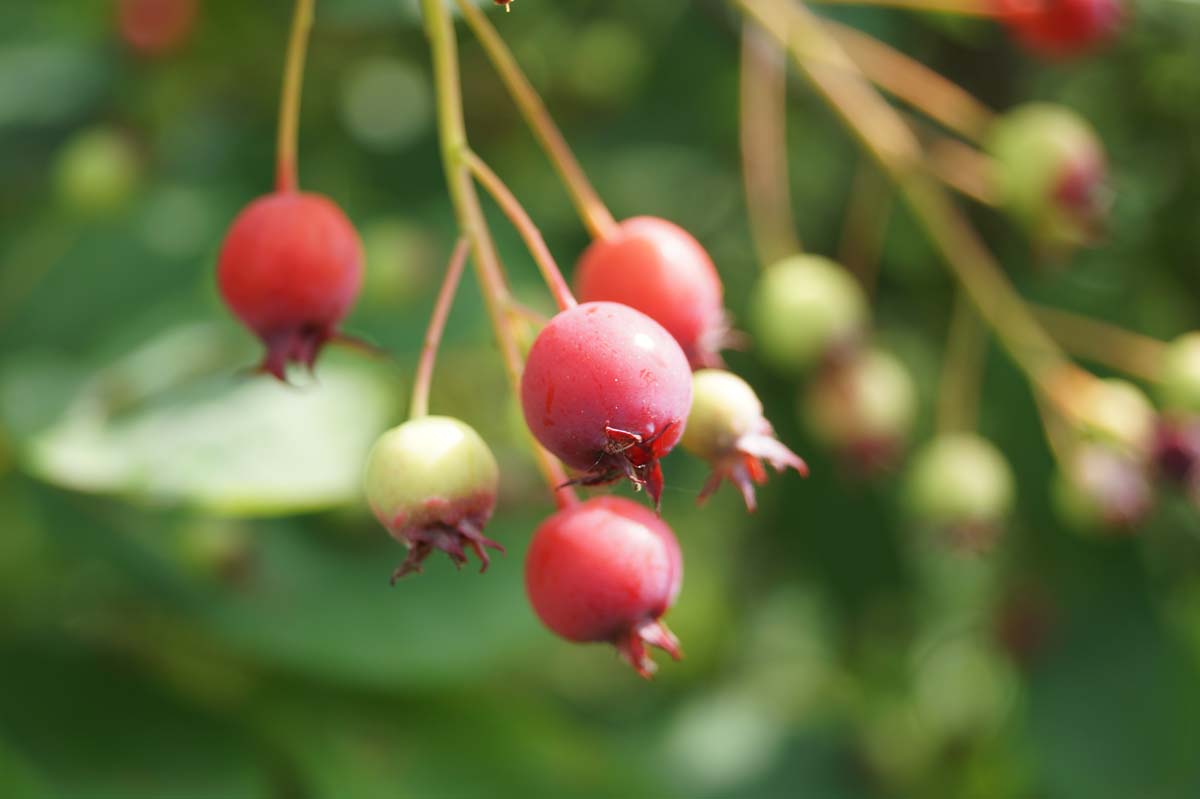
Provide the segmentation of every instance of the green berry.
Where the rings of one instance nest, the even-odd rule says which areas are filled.
[[[410,547],[409,557],[393,576],[393,580],[413,571],[420,571],[422,560],[434,549],[445,551],[458,566],[466,562],[464,545],[473,549],[486,569],[489,561],[483,547],[503,548],[480,533],[494,510],[500,472],[492,452],[473,428],[456,419],[438,416],[415,418],[381,435],[368,456],[365,478],[366,496],[372,511],[393,537]]]
[[[765,271],[754,288],[751,304],[751,321],[758,345],[766,358],[780,368],[795,371],[811,367],[837,347],[858,337],[868,323],[868,305],[860,284],[847,270],[831,260],[816,255],[796,255],[782,260]]]
[[[1154,407],[1144,393],[1132,383],[1118,379],[1106,379],[1091,383],[1085,390],[1079,406],[1080,433],[1088,440],[1118,447],[1132,454],[1145,454],[1151,446],[1156,428],[1156,415]]]
[[[915,457],[911,465],[906,488],[908,504],[916,517],[923,523],[954,532],[973,532],[998,526],[1010,512],[1014,501],[1015,483],[1011,469],[1005,457],[992,443],[977,435],[968,433],[943,434],[925,446]]]
[[[1106,160],[1102,144],[1090,125],[1074,112],[1064,107],[1046,103],[1030,103],[1009,111],[996,122],[988,140],[988,149],[994,160],[996,186],[1001,202],[1035,240],[1049,244],[1074,246],[1090,243],[1103,228],[1110,199],[1107,183]]]
[[[710,462],[714,471],[700,495],[701,502],[715,491],[723,479],[729,479],[740,491],[749,510],[756,508],[754,485],[765,482],[767,473],[761,461],[765,461],[780,472],[792,467],[803,475],[807,475],[807,466],[800,458],[775,438],[772,427],[763,415],[762,403],[748,383],[732,373],[717,369],[703,369],[693,373],[693,397],[691,409],[681,442],[682,446],[691,453]]]
[[[1102,532],[1129,531],[1141,522],[1153,508],[1154,492],[1144,463],[1120,450],[1100,443],[1087,443],[1077,448],[1056,474],[1052,488],[1052,496],[1056,510],[1067,524],[1077,530]]]
[[[1163,404],[1169,410],[1200,415],[1200,332],[1191,332],[1176,339],[1168,346],[1163,362],[1159,390]]]
[[[137,153],[126,136],[109,128],[93,128],[77,134],[68,141],[58,158],[55,177],[57,191],[64,205],[72,211],[86,215],[102,215],[114,212],[124,206],[136,189],[140,171]]]

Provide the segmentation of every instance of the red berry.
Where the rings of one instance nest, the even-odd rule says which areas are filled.
[[[659,323],[676,338],[694,368],[720,365],[719,351],[728,336],[727,318],[723,306],[723,287],[715,266],[706,251],[687,231],[665,220],[652,217],[638,217],[622,222],[611,235],[593,242],[585,251],[579,263],[576,278],[579,298],[583,301],[609,301],[622,303],[643,312]]]
[[[662,477],[659,458],[669,452],[682,436],[692,399],[692,376],[685,354],[666,330],[651,318],[629,307],[611,302],[588,302],[559,313],[542,329],[530,350],[522,380],[521,395],[525,421],[539,442],[569,466],[584,473],[579,482],[589,485],[610,482],[624,476],[646,489],[657,505],[661,497]]]
[[[262,339],[268,350],[261,369],[283,380],[286,364],[295,361],[311,368],[322,346],[337,334],[337,326],[352,307],[362,282],[363,250],[357,233],[342,211],[330,199],[311,193],[279,192],[256,199],[236,217],[223,244],[218,263],[218,279],[221,295],[234,314]]]
[[[1035,52],[1052,57],[1066,57],[1084,52],[1113,37],[1122,26],[1124,14],[1120,0],[997,0],[997,15],[1024,46]]]
[[[551,515],[536,531],[526,558],[526,590],[536,614],[551,631],[573,642],[611,642],[642,677],[649,677],[656,667],[646,652],[646,643],[663,649],[676,659],[682,657],[678,641],[660,618],[676,600],[682,581],[682,558],[677,540],[669,527],[651,511],[629,500],[612,496],[594,498]]]
[[[172,51],[182,44],[194,27],[197,8],[196,0],[120,0],[118,12],[118,28],[122,37],[129,46],[145,55],[156,56]]]

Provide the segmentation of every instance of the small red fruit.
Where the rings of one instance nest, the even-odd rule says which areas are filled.
[[[636,217],[623,222],[609,235],[592,243],[582,255],[575,276],[580,301],[610,301],[625,304],[651,317],[675,337],[694,368],[720,365],[719,351],[729,337],[727,317],[723,305],[723,286],[712,260],[696,239],[678,225],[656,217]]]
[[[682,656],[678,640],[659,618],[673,605],[682,584],[682,557],[677,540],[669,527],[651,511],[629,500],[610,496],[594,498],[557,512],[538,527],[527,555],[525,579],[527,594],[538,617],[553,632],[573,642],[610,642],[640,675],[648,678],[657,668],[646,651],[646,643],[661,648],[677,660]]]
[[[997,16],[1011,31],[1017,40],[1030,50],[1051,57],[1066,57],[1080,54],[1114,37],[1122,26],[1124,15],[1121,0],[997,0]]]
[[[159,56],[176,49],[184,42],[194,27],[197,8],[197,0],[120,0],[118,12],[118,28],[122,37],[129,46],[146,56]]]
[[[521,395],[525,421],[539,442],[573,469],[583,472],[579,482],[589,485],[611,482],[624,476],[647,490],[657,506],[660,500],[663,482],[659,461],[682,437],[692,399],[692,376],[686,357],[674,338],[657,322],[635,309],[612,302],[588,302],[558,313],[540,332],[530,350],[522,379]]]
[[[311,369],[323,345],[338,334],[337,326],[350,310],[359,291],[363,274],[363,249],[356,230],[337,205],[322,195],[284,191],[266,195],[252,202],[235,219],[222,246],[218,267],[218,282],[222,297],[236,316],[261,338],[268,350],[261,369],[283,380],[288,362],[300,362]]]

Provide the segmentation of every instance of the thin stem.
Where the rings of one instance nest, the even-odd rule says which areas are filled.
[[[982,140],[995,117],[994,113],[970,93],[931,69],[898,50],[871,36],[841,23],[825,20],[824,25],[866,77],[888,92],[923,112],[949,129],[973,141]]]
[[[953,308],[940,381],[937,408],[937,429],[942,433],[974,430],[977,422],[983,363],[987,341],[984,328],[978,315],[961,290],[956,296]]]
[[[519,391],[522,361],[507,315],[509,293],[488,227],[470,174],[462,158],[468,150],[461,95],[457,45],[453,22],[442,0],[420,0],[431,49],[436,90],[438,127],[444,168],[449,192],[461,230],[470,243],[474,263],[483,291],[485,302],[510,384],[514,391]],[[562,487],[568,480],[560,463],[535,442],[531,442],[536,460],[560,508],[578,501],[573,491]]]
[[[835,5],[855,5],[893,8],[916,11],[987,17],[994,16],[993,6],[984,0],[815,0],[819,3]]]
[[[859,167],[852,185],[849,205],[844,220],[839,255],[841,264],[858,277],[868,295],[873,295],[877,280],[879,263],[893,206],[894,193],[875,165],[865,162]]]
[[[745,190],[752,238],[760,265],[765,267],[788,255],[801,251],[801,244],[795,230],[790,192],[786,134],[787,88],[785,55],[778,43],[750,20],[745,20],[742,33],[740,79],[740,140]]]
[[[299,118],[304,69],[306,58],[308,41],[313,21],[315,0],[296,0],[285,63],[284,78],[277,133],[277,154],[276,191],[289,192],[298,190],[297,158]]]
[[[475,178],[495,200],[520,234],[560,309],[564,310],[575,306],[577,303],[538,228],[520,203],[495,172],[471,150],[462,153],[464,163]]]
[[[900,115],[875,91],[819,20],[802,4],[772,0],[733,0],[737,6],[756,19],[790,48],[799,69],[896,185],[907,204],[984,320],[989,324],[1010,356],[1039,390],[1064,407],[1072,405],[1069,390],[1092,378],[1074,366],[1038,323],[967,219],[923,167],[921,149],[913,133]]]
[[[592,186],[560,131],[549,114],[542,100],[521,69],[506,44],[482,11],[477,8],[471,0],[458,0],[458,5],[464,18],[490,59],[511,96],[563,182],[582,221],[594,238],[608,237],[616,228],[615,220]]]
[[[939,137],[927,146],[927,163],[931,171],[950,188],[981,204],[993,207],[1000,205],[992,177],[993,163],[988,156],[966,143],[949,137]]]
[[[469,243],[465,237],[460,237],[451,255],[426,333],[415,376],[409,418],[419,418],[427,415],[431,383],[438,350],[448,317],[469,253]]]
[[[1034,307],[1035,315],[1052,337],[1069,352],[1082,359],[1103,365],[1150,382],[1157,382],[1160,377],[1167,344],[1151,337],[1124,329],[1110,323],[1072,312],[1044,307]]]

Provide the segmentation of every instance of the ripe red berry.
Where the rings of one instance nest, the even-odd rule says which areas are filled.
[[[727,479],[740,490],[748,510],[755,511],[756,503],[754,485],[766,483],[767,475],[763,460],[781,472],[791,467],[805,477],[809,471],[803,460],[775,438],[773,428],[764,416],[762,403],[750,385],[736,375],[723,370],[705,369],[695,372],[693,379],[693,404],[681,445],[689,452],[710,462],[714,471],[699,495],[701,502],[716,491],[723,479]]]
[[[391,535],[410,549],[406,561],[393,573],[393,581],[409,573],[421,571],[422,561],[436,549],[446,552],[454,563],[460,566],[467,561],[464,547],[470,547],[482,563],[481,572],[490,565],[485,546],[504,552],[503,547],[481,534],[495,507],[499,476],[498,466],[488,446],[473,428],[456,419],[438,416],[414,418],[380,436],[366,461],[365,486],[368,504]]]
[[[162,55],[176,49],[187,38],[194,26],[197,8],[196,0],[120,0],[118,12],[118,28],[122,37],[129,46],[145,55],[152,56]]]
[[[692,399],[692,376],[686,357],[673,337],[657,322],[630,307],[612,302],[588,302],[559,313],[540,332],[530,350],[522,379],[521,398],[526,423],[539,442],[573,469],[584,472],[579,482],[589,485],[610,482],[624,476],[647,490],[657,505],[660,500],[663,480],[659,461],[682,437]]]
[[[593,242],[582,255],[576,274],[577,292],[581,301],[610,301],[625,304],[651,317],[675,337],[694,368],[720,365],[719,350],[727,343],[728,324],[723,305],[723,286],[713,262],[699,242],[681,227],[662,219],[651,217],[638,217],[624,221],[608,236]]]
[[[647,509],[627,499],[609,496],[595,498],[562,510],[549,518],[536,531],[527,555],[525,580],[528,597],[539,618],[553,632],[573,642],[611,642],[640,675],[648,678],[656,668],[646,651],[646,644],[657,646],[678,660],[681,656],[679,642],[660,619],[676,600],[682,581],[682,558],[677,540],[668,526]]]
[[[236,316],[260,337],[268,350],[261,369],[283,380],[288,362],[299,362],[311,368],[324,344],[338,334],[337,327],[353,305],[362,281],[363,253],[359,237],[344,213],[329,199],[312,193],[278,192],[256,199],[239,214],[228,232],[219,257],[218,280],[222,297]]]
[[[998,17],[1024,46],[1037,53],[1052,57],[1065,57],[1080,54],[1112,38],[1122,26],[1124,14],[1120,0],[996,0]]]

